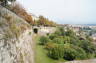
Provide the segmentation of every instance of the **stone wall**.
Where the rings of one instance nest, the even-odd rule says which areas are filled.
[[[7,9],[1,6],[0,7],[0,63],[34,63],[34,53],[32,43],[33,43],[32,36],[33,34],[31,26],[27,23],[23,19],[19,17],[15,14]]]
[[[38,34],[40,35],[44,35],[48,34],[53,33],[56,31],[56,27],[45,27],[41,26],[43,27],[33,27],[33,29],[36,28],[38,29]]]

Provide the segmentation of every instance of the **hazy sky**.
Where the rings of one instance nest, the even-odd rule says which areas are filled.
[[[42,15],[46,17],[59,23],[66,24],[96,24],[96,0],[18,0],[16,1],[20,1],[22,5],[26,8],[27,11],[34,14],[38,16],[38,15]]]

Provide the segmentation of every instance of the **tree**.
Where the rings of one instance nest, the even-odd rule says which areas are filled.
[[[12,2],[10,3],[17,1],[15,0],[0,0],[2,6],[4,6],[8,5],[8,2]]]
[[[45,18],[43,16],[39,16],[39,22],[38,20],[39,25],[45,25]]]
[[[38,25],[47,26],[53,26],[51,27],[56,26],[56,23],[48,19],[43,16],[39,16],[39,20],[37,21]]]

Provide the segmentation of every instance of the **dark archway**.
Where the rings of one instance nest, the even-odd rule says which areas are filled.
[[[36,28],[34,28],[33,31],[35,34],[38,34],[38,29]]]

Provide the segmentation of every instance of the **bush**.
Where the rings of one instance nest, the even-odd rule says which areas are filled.
[[[71,44],[67,43],[68,44],[64,44],[64,54],[63,52],[64,56],[64,59],[67,60],[72,60],[76,59],[76,54],[77,54],[76,50],[71,47]]]
[[[63,58],[64,54],[63,55],[64,49],[63,51],[63,46],[57,44],[53,45],[56,46],[54,48],[50,48],[50,50],[48,50],[48,53],[49,57],[53,58],[54,59],[58,59]]]
[[[95,45],[90,42],[86,40],[82,40],[82,42],[81,40],[79,46],[82,48],[87,52],[85,53],[96,53],[96,49]]]
[[[53,40],[53,39],[57,37],[57,35],[55,34],[51,34],[50,36],[49,34],[49,39]]]
[[[64,44],[58,44],[50,42],[48,43],[47,44],[48,53],[49,57],[50,57],[54,59],[58,59],[63,58],[66,60],[72,60],[79,59],[83,59],[87,58],[85,51],[81,48],[68,43]]]
[[[62,36],[61,37],[57,37],[53,39],[53,42],[59,44],[64,44],[64,40]]]
[[[58,35],[56,36],[61,36],[61,31],[57,30],[57,32],[56,30],[54,34]]]
[[[48,42],[47,44],[46,42],[45,48],[48,50],[50,50],[54,48],[56,44],[57,43],[52,42]]]
[[[77,59],[86,59],[87,58],[87,54],[86,53],[82,48],[75,46],[72,47],[76,50],[77,53],[76,58]]]
[[[84,50],[81,48],[77,46],[75,46],[71,44],[64,44],[64,59],[68,60],[81,59],[85,59],[86,58],[86,54]]]
[[[65,34],[65,32],[64,27],[58,27],[56,31],[55,32],[56,35],[60,36],[64,36]]]
[[[45,36],[41,36],[40,39],[40,44],[44,45],[48,42],[50,42],[49,38]]]
[[[67,49],[65,49],[64,52],[64,59],[67,60],[72,60],[76,59],[76,52],[77,54],[76,50],[69,48]]]
[[[74,30],[68,29],[65,34],[67,35],[65,36],[68,36],[73,37],[77,35],[72,31]]]
[[[70,43],[71,42],[70,39],[72,39],[68,36],[65,36],[63,39],[65,44],[66,43]]]
[[[89,53],[87,53],[87,57],[88,59],[95,58],[96,58],[96,55],[95,57],[96,53],[95,54]]]

